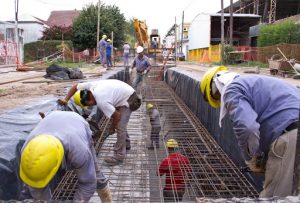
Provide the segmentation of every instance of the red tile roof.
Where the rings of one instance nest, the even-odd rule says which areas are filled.
[[[67,27],[72,26],[73,20],[80,15],[80,11],[76,10],[66,10],[64,11],[52,11],[47,21],[47,25],[52,26]]]

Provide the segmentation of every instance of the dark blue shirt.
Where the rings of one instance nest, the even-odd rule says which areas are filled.
[[[106,54],[107,56],[111,56],[112,54],[112,45],[111,44],[107,44],[106,47]]]

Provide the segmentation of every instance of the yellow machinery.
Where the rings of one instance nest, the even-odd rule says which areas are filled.
[[[153,29],[149,38],[148,32],[148,28],[145,22],[146,21],[141,21],[137,19],[134,18],[134,25],[135,33],[137,41],[136,47],[140,45],[141,46],[142,46],[150,53],[159,53],[161,52],[160,41],[160,37],[157,29]]]

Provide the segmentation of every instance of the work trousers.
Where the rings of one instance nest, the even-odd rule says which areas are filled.
[[[163,190],[164,202],[175,202],[182,201],[183,196],[185,192],[184,190]]]
[[[143,74],[137,72],[136,75],[136,76],[133,82],[132,87],[136,90],[138,86],[139,83],[143,81]]]
[[[106,61],[107,67],[112,67],[111,55],[106,55]]]
[[[100,61],[102,65],[105,65],[106,61],[106,57],[105,50],[99,50]]]
[[[129,65],[129,53],[124,53],[123,57],[124,55],[124,67],[128,67]]]
[[[151,141],[155,143],[156,144],[160,143],[159,142],[159,134],[161,130],[161,127],[160,126],[156,127],[158,126],[152,126],[151,129],[151,135],[150,137]]]
[[[120,107],[118,107],[118,110],[120,114],[120,121],[118,122],[116,130],[117,130],[117,141],[115,145],[114,146],[114,154],[115,158],[119,160],[123,160],[125,158],[126,154],[126,146],[129,147],[130,147],[130,140],[127,131],[127,126],[132,112],[128,107],[124,106]]]
[[[285,133],[278,138],[271,144],[266,165],[265,179],[263,187],[263,191],[260,193],[260,197],[271,197],[276,196],[283,197],[287,196],[292,195],[294,166],[296,146],[297,136],[297,129],[290,131]]]

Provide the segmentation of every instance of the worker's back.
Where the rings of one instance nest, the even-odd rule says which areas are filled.
[[[160,166],[159,170],[160,176],[164,174],[166,174],[165,188],[163,189],[168,190],[180,190],[185,188],[185,182],[184,180],[186,179],[185,174],[191,170],[190,165],[188,158],[183,155],[179,153],[171,153],[170,155],[163,160]]]

